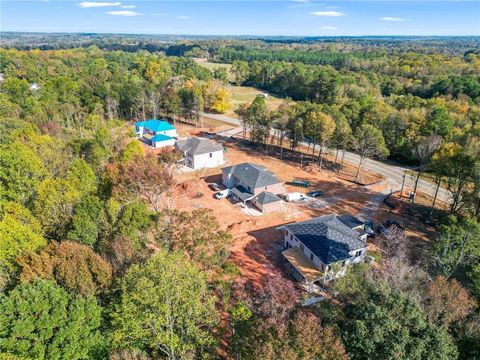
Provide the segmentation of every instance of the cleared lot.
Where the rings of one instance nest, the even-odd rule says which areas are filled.
[[[310,166],[302,168],[297,164],[283,161],[254,151],[239,142],[224,142],[226,149],[224,166],[246,162],[256,163],[265,166],[272,171],[285,183],[295,179],[309,180],[311,188],[304,188],[285,185],[286,191],[307,193],[312,190],[322,190],[324,195],[316,198],[294,203],[283,202],[283,211],[262,215],[253,208],[246,209],[225,199],[218,200],[214,198],[214,191],[208,187],[208,183],[215,182],[221,185],[221,168],[201,170],[177,175],[178,184],[172,192],[170,206],[177,209],[188,210],[207,208],[212,210],[222,227],[230,232],[234,238],[230,259],[241,268],[242,280],[260,281],[265,277],[278,270],[279,262],[278,254],[282,240],[282,235],[278,228],[286,223],[298,221],[333,212],[339,214],[350,213],[375,222],[393,218],[405,226],[412,243],[412,248],[421,251],[429,243],[428,239],[432,234],[432,229],[427,227],[415,218],[407,217],[392,213],[388,207],[383,204],[383,199],[392,186],[386,183],[363,187],[338,178],[335,173],[325,170],[321,172]],[[179,133],[183,136],[193,136],[213,129],[196,129],[186,126],[180,126]]]

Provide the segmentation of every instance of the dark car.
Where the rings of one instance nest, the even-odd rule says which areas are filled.
[[[208,187],[214,191],[218,191],[220,190],[220,186],[216,183],[210,183],[209,182]]]
[[[318,197],[323,195],[323,191],[319,190],[314,190],[316,191],[312,191],[306,194],[309,196],[312,197]]]

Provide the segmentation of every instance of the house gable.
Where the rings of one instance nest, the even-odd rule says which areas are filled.
[[[229,187],[242,186],[254,195],[256,189],[264,189],[269,186],[281,184],[281,181],[270,171],[260,165],[248,163],[237,164],[223,169],[223,174],[224,184]],[[228,182],[228,185],[225,183]]]

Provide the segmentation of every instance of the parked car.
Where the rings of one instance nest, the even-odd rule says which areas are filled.
[[[375,238],[375,234],[376,235],[374,228],[375,229],[373,222],[370,220],[366,220],[364,224],[364,229],[367,234],[367,237],[370,238]]]
[[[319,190],[314,190],[316,191],[312,191],[306,194],[309,196],[312,197],[315,197],[313,198],[321,196],[324,194],[323,191]]]
[[[227,190],[223,190],[218,192],[214,195],[216,199],[222,199],[228,197],[230,194],[230,189],[225,189]]]
[[[293,193],[289,193],[285,196],[285,200],[288,202],[299,201],[305,200],[309,197],[308,196],[302,193],[295,192]]]
[[[220,186],[216,183],[210,183],[209,182],[208,187],[214,191],[218,191],[220,190]]]

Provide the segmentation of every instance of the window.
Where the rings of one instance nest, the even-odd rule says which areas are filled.
[[[213,154],[211,153],[209,153],[209,157],[212,158],[213,156]]]
[[[310,255],[310,259],[313,261],[314,260],[314,256],[312,252]]]
[[[268,188],[269,187],[265,186],[264,190],[267,190]]]
[[[360,250],[355,253],[355,257],[358,257],[362,255],[362,250]]]

